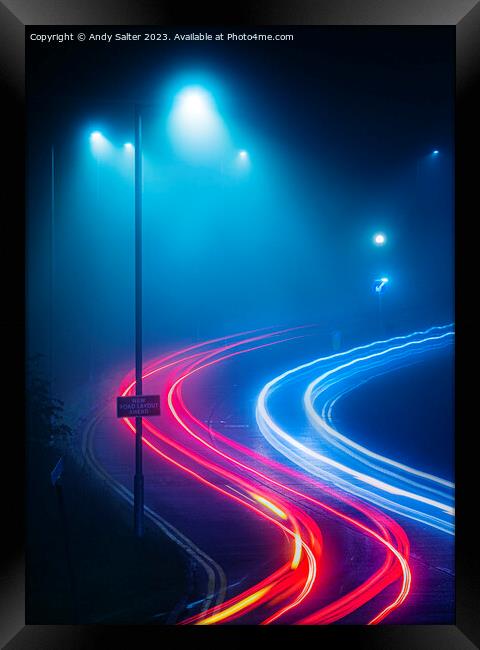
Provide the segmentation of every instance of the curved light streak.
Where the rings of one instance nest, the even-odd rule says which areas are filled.
[[[317,359],[286,371],[266,384],[258,396],[256,412],[259,428],[270,443],[284,455],[307,471],[375,504],[452,534],[454,530],[453,518],[455,509],[447,502],[453,497],[447,492],[434,489],[425,482],[429,480],[447,488],[453,487],[452,483],[388,458],[385,463],[405,471],[419,479],[423,479],[424,483],[415,482],[376,464],[373,468],[381,473],[382,478],[360,470],[350,466],[352,452],[344,453],[338,461],[338,451],[333,448],[337,458],[332,457],[332,444],[326,453],[321,453],[302,443],[279,426],[267,409],[267,402],[273,391],[295,375],[322,362],[327,363],[342,357],[353,356],[350,360],[327,370],[309,384],[304,396],[304,407],[310,420],[326,442],[331,443],[332,439],[348,444],[358,452],[360,446],[337,432],[324,416],[325,408],[320,416],[314,407],[314,401],[323,391],[340,382],[333,375],[367,361],[378,363],[383,356],[388,362],[388,356],[401,352],[405,355],[416,346],[437,344],[453,337],[453,332],[444,330],[452,326],[447,325],[384,341],[376,342]],[[354,356],[354,352],[399,341],[406,341],[400,345],[390,346],[365,356]],[[411,485],[419,487],[423,492],[440,494],[442,500],[434,499],[427,495],[412,491]],[[364,448],[366,456],[380,460],[385,458]],[[400,486],[386,481],[385,475],[400,479]],[[400,502],[400,497],[416,503],[415,507]],[[410,339],[430,333],[436,334],[415,340]],[[364,465],[373,466],[370,462],[364,461]],[[425,507],[431,508],[433,512],[426,511]]]
[[[439,488],[420,483],[400,475],[402,479],[406,482],[442,496],[448,500],[453,500],[454,483],[421,470],[416,469],[372,451],[348,438],[333,427],[333,410],[338,401],[347,394],[356,389],[359,385],[400,368],[410,365],[409,357],[403,357],[401,365],[388,368],[380,373],[369,374],[367,379],[356,383],[348,388],[339,390],[343,380],[353,377],[356,373],[352,374],[324,387],[326,391],[332,385],[338,389],[335,395],[325,400],[322,407],[321,418],[318,414],[318,410],[314,406],[323,390],[313,391],[310,395],[304,394],[305,407],[311,417],[311,421],[320,428],[325,423],[322,433],[333,444],[370,467],[379,468],[375,463],[367,461],[365,457],[380,461],[404,471],[440,485],[453,491],[448,492]],[[383,473],[396,477],[400,477],[397,473],[382,468]],[[419,350],[420,353],[430,352],[433,348]],[[357,450],[359,454],[352,453],[351,449]],[[360,368],[360,372],[366,369]]]
[[[361,525],[357,520],[347,517],[341,513],[310,497],[281,483],[277,482],[255,470],[222,453],[209,443],[195,434],[176,416],[180,424],[197,440],[215,452],[229,459],[229,461],[238,465],[243,469],[251,472],[269,481],[273,484],[298,496],[302,497],[334,514],[358,527],[365,532],[371,534],[372,532],[369,528]],[[375,533],[371,535],[377,539],[396,555],[398,554],[398,558],[402,567],[403,578],[402,587],[399,595],[398,600],[394,601],[394,607],[401,603],[407,595],[410,588],[411,577],[407,562],[403,556],[387,542]],[[202,365],[196,367],[193,365],[191,370],[173,384],[168,395],[170,410],[175,413],[175,409],[172,402],[174,393],[179,390],[181,384],[186,378],[194,373],[218,362],[220,360],[212,360],[205,364],[205,360],[215,355],[217,351],[214,351],[201,359]],[[234,444],[216,431],[215,437],[221,439],[228,444],[245,453],[253,457],[262,458],[262,457],[236,443]],[[365,514],[378,525],[378,513],[373,513],[366,511],[364,507],[360,508],[357,503],[356,509],[361,511]],[[255,349],[250,347],[250,349],[231,353],[222,357],[225,359]],[[381,612],[375,620],[375,622],[382,620],[390,610],[390,606]],[[404,551],[408,556],[408,543],[404,537],[403,544]],[[330,605],[330,616],[334,619],[335,604]],[[205,425],[191,416],[200,427],[207,431]],[[322,622],[323,609],[321,613],[317,613],[318,621]],[[224,348],[235,348],[239,344],[233,344]],[[371,579],[373,585],[377,577]],[[356,601],[351,597],[350,604]],[[400,538],[404,535],[403,531],[400,532]],[[289,470],[290,475],[297,474]],[[269,462],[272,467],[277,464]],[[324,492],[326,486],[321,486]],[[183,410],[186,411],[185,407],[182,403]],[[286,467],[280,466],[285,471]],[[384,534],[386,530],[382,526]],[[262,460],[266,463],[266,458]],[[348,602],[349,597],[345,597]]]
[[[295,533],[286,526],[281,524],[263,511],[253,506],[247,501],[207,480],[196,472],[192,472],[188,467],[177,462],[172,458],[161,452],[156,445],[144,438],[144,442],[155,451],[200,481],[250,509],[262,517],[281,527],[282,530],[293,538],[294,545],[292,562],[285,565],[284,572],[288,571],[286,581],[284,576],[276,576],[275,580],[277,588],[271,591],[272,595],[278,595],[279,585],[283,582],[282,590],[291,592],[291,565],[297,553]],[[155,427],[145,419],[146,428],[158,438],[175,448],[184,452],[188,458],[195,460],[201,465],[234,482],[242,488],[246,494],[251,494],[250,489],[255,488],[257,497],[261,498],[264,504],[268,503],[270,511],[274,506],[279,513],[287,509],[285,504],[280,507],[278,503],[282,504],[277,495],[273,496],[263,490],[263,494],[258,494],[260,487],[248,482],[215,464],[207,461],[178,444],[170,440]],[[301,579],[301,584],[305,583],[309,586],[305,594],[309,591],[315,579],[317,559],[302,539],[309,567],[306,580]],[[236,345],[242,345],[246,343],[274,336],[279,332],[244,340]],[[320,538],[319,532],[315,524],[311,522],[315,540],[318,546]],[[304,526],[309,522],[309,517],[299,511],[296,517],[301,519]],[[125,422],[133,432],[135,426],[126,418]],[[124,390],[125,396],[132,387],[130,383]],[[289,505],[289,514],[295,512],[296,508]],[[243,605],[247,607],[252,601],[248,598]],[[161,370],[172,365],[171,363],[162,365]],[[242,607],[235,607],[235,615],[239,612]],[[230,607],[230,600],[223,607]],[[206,614],[202,613],[199,617],[203,619]],[[174,415],[179,418],[175,410]],[[279,615],[288,608],[284,608]],[[316,553],[319,557],[319,548]],[[273,503],[275,498],[277,504]]]
[[[304,584],[296,598],[266,619],[264,623],[272,622],[302,602],[310,592],[316,580],[316,566],[319,556],[318,529],[302,511],[276,494],[265,490],[263,483],[255,483],[231,472],[209,461],[169,438],[145,419],[146,429],[155,436],[155,441],[144,436],[143,441],[150,449],[194,478],[247,508],[278,526],[293,539],[292,560],[278,574],[267,579],[272,588],[265,591],[261,583],[214,609],[193,617],[185,622],[199,621],[225,611],[230,612],[221,618],[213,618],[210,622],[220,622],[248,612],[252,607],[264,604],[266,600],[281,593],[291,593],[293,586]],[[315,614],[316,622],[329,622],[345,615],[374,597],[395,580],[402,576],[402,584],[397,598],[374,618],[371,623],[379,622],[404,600],[410,588],[411,577],[407,559],[408,553],[408,542],[401,528],[384,515],[368,506],[349,503],[365,516],[371,519],[380,530],[380,534],[354,518],[344,514],[310,496],[281,483],[262,473],[213,448],[213,451],[236,466],[240,466],[271,485],[298,496],[336,515],[341,519],[355,526],[379,542],[387,551],[387,558],[383,566],[363,585]],[[185,458],[233,482],[246,492],[243,497],[213,483],[186,465],[176,460],[157,445],[159,440],[165,445],[182,453]],[[192,371],[175,380],[168,393],[169,412],[179,419],[183,428],[197,439],[201,438],[184,423],[182,418],[189,414],[181,401],[180,388],[184,380],[191,375]],[[287,515],[291,529],[255,506],[246,499],[247,492],[250,498],[253,489],[254,494]],[[195,353],[182,358],[180,352],[164,356],[163,360],[176,359],[155,368],[151,366],[146,375],[150,376],[187,359],[195,365],[206,360]],[[243,454],[262,460],[265,466],[275,466],[287,474],[305,477],[291,469],[267,459],[231,441],[231,447],[240,447]],[[299,583],[296,578],[293,582],[288,577],[300,567],[304,566],[302,549],[308,562],[308,570]],[[207,355],[223,353],[223,359],[234,354],[224,354],[230,348],[246,344],[247,339],[233,345],[216,348]],[[296,520],[301,521],[303,529],[307,524],[307,537],[302,539]],[[278,332],[251,338],[249,342],[275,336]],[[132,390],[133,381],[124,387],[125,396]],[[317,550],[312,552],[311,543],[317,534]],[[125,423],[134,432],[134,425],[126,418]],[[219,362],[221,358],[210,363],[204,363],[202,368]],[[188,347],[183,352],[202,347],[201,345]],[[313,481],[319,487],[328,492],[326,486]],[[348,503],[346,497],[340,497],[340,501]],[[246,349],[234,353],[239,354],[250,351]],[[399,565],[392,564],[392,557],[397,561]],[[201,444],[211,447],[202,439]],[[183,417],[178,414],[183,408]],[[401,551],[396,548],[397,543]]]

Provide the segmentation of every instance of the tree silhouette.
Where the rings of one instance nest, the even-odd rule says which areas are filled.
[[[73,436],[73,429],[64,422],[64,402],[52,395],[51,385],[42,372],[43,355],[37,354],[29,360],[27,372],[26,392],[28,433],[27,440],[31,443],[38,443],[54,447],[65,448],[69,446]]]

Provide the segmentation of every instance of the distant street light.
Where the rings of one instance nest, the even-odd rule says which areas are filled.
[[[237,172],[239,172],[242,174],[249,171],[251,166],[250,157],[248,151],[244,149],[240,149],[236,154],[234,164]]]
[[[97,159],[97,163],[99,163],[99,159],[104,157],[112,151],[112,144],[107,137],[105,137],[101,131],[96,130],[91,133],[89,138],[92,151]]]
[[[388,277],[384,277],[377,280],[375,280],[375,286],[374,284],[375,291],[376,293],[381,294],[383,291],[385,286],[389,281]]]
[[[439,154],[439,150],[435,150],[431,153],[435,156]]]
[[[386,236],[382,233],[379,233],[375,234],[373,239],[374,243],[378,246],[381,246],[385,244],[386,242]]]

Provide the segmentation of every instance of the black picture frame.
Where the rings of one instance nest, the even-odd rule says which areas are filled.
[[[10,650],[47,648],[51,650],[73,648],[94,648],[116,643],[120,647],[148,647],[152,641],[167,643],[167,639],[192,643],[217,641],[232,647],[243,645],[252,637],[265,643],[273,643],[273,637],[284,642],[304,642],[307,636],[317,644],[328,648],[343,644],[347,647],[393,650],[398,648],[448,650],[480,648],[480,565],[476,539],[478,489],[476,480],[474,375],[473,338],[475,322],[471,308],[476,291],[469,286],[476,274],[474,239],[469,236],[469,216],[475,217],[475,195],[478,183],[475,160],[478,138],[477,117],[480,113],[475,94],[480,67],[480,4],[475,0],[311,0],[226,3],[224,8],[210,8],[203,2],[193,9],[183,7],[182,2],[111,0],[62,0],[3,0],[0,4],[0,73],[6,114],[4,118],[3,151],[8,162],[2,197],[4,208],[4,238],[8,237],[8,249],[16,253],[9,258],[2,256],[4,287],[2,325],[2,340],[9,343],[4,346],[4,395],[8,395],[9,406],[3,416],[3,463],[10,468],[0,470],[5,507],[2,521],[4,550],[1,559],[0,586],[1,595],[0,644]],[[456,625],[406,626],[385,624],[377,627],[349,626],[252,628],[235,626],[215,629],[183,627],[178,628],[93,626],[25,626],[24,621],[24,458],[23,445],[24,345],[24,154],[25,146],[24,109],[24,71],[25,25],[63,25],[80,27],[88,24],[123,25],[319,25],[449,25],[456,30],[456,275],[456,491],[457,513],[456,548]]]

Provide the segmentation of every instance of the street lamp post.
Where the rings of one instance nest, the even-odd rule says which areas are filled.
[[[49,349],[50,393],[52,399],[54,392],[55,360],[55,353],[54,349],[55,341],[54,331],[55,311],[55,148],[52,143],[51,150],[51,197],[50,242],[50,333]]]
[[[143,185],[142,162],[142,119],[140,106],[136,104],[134,109],[135,131],[135,154],[134,173],[135,205],[135,392],[136,396],[142,395],[142,201]],[[136,416],[135,447],[134,507],[134,528],[136,537],[142,537],[144,530],[144,483],[142,463],[142,416]]]
[[[142,396],[142,209],[143,187],[142,160],[142,108],[148,105],[136,103],[134,107],[135,136],[134,149],[134,181],[135,203],[135,396]],[[196,88],[187,90],[182,93],[180,103],[177,107],[178,114],[186,123],[187,131],[191,131],[193,124],[205,130],[207,126],[211,128],[212,115],[214,115],[211,101],[205,92]],[[142,465],[142,416],[135,416],[135,466],[134,489],[134,528],[136,537],[142,537],[144,529],[144,481]],[[247,152],[243,151],[242,158],[248,158]]]
[[[382,293],[380,290],[378,293],[378,315],[380,334],[382,337],[384,334],[383,314],[382,305]]]
[[[380,333],[381,337],[385,335],[383,318],[382,299],[382,295],[385,288],[389,281],[388,277],[383,277],[374,281],[374,290],[377,296],[378,300],[378,316]]]

